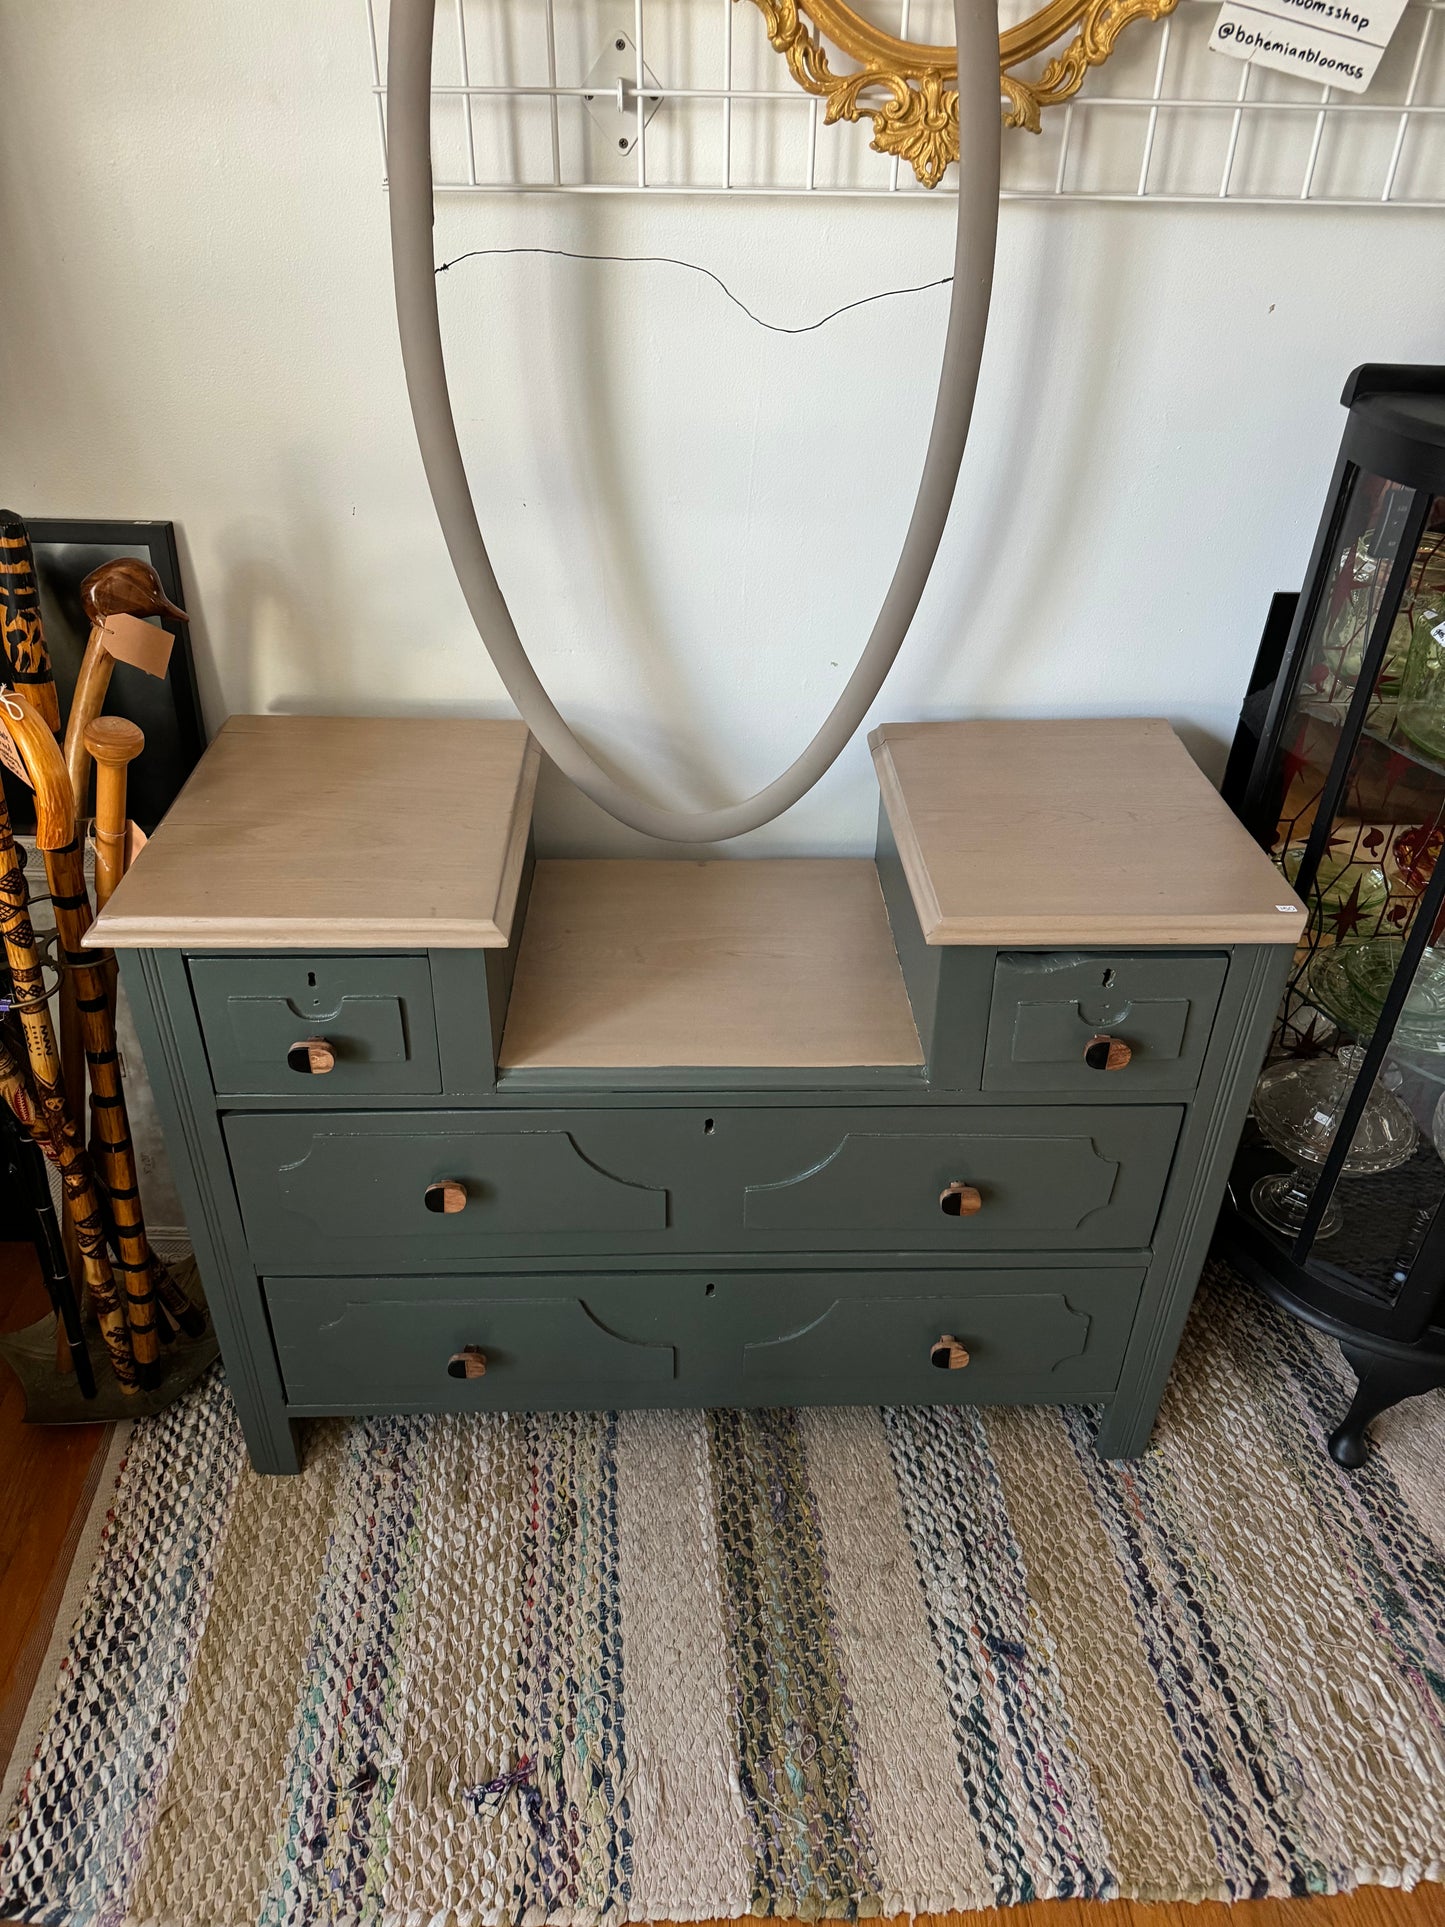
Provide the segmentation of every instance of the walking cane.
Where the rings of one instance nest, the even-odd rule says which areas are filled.
[[[82,1317],[45,1175],[46,1158],[55,1156],[54,1141],[38,1121],[38,1110],[21,1064],[0,1028],[0,1091],[15,1120],[13,1163],[38,1225],[37,1254],[42,1262],[46,1290],[82,1397],[89,1400],[97,1396],[94,1373],[84,1336]]]
[[[9,665],[8,676],[0,677],[14,685],[26,696],[54,732],[60,729],[59,705],[40,613],[38,585],[30,543],[24,521],[12,511],[0,509],[0,642]]]
[[[16,1112],[58,1168],[78,1242],[82,1274],[120,1389],[132,1393],[140,1389],[125,1310],[119,1299],[107,1249],[104,1223],[88,1156],[61,1089],[59,1055],[44,989],[40,960],[28,909],[28,893],[7,810],[0,798],[0,931],[12,980],[14,1006],[24,1038],[31,1076],[24,1110]],[[21,726],[26,717],[59,757],[55,743],[44,723],[23,699],[10,692],[0,695],[0,718],[8,728]],[[37,784],[37,822],[44,835],[54,836],[62,826],[54,822],[54,809],[61,798],[68,806],[68,786],[53,786],[45,795]],[[17,1109],[9,1088],[6,1102]],[[32,1093],[36,1109],[32,1111],[27,1100]]]
[[[54,731],[60,728],[59,704],[40,611],[38,579],[25,522],[12,511],[0,509],[0,652],[8,661],[8,678],[31,702]],[[77,1016],[63,976],[59,1004],[59,1035],[62,1082],[68,1107],[78,1123],[84,1104],[83,1058]],[[73,1281],[82,1276],[79,1248],[72,1219],[67,1215],[62,1234]],[[71,1366],[68,1345],[57,1344],[57,1367],[65,1372]]]
[[[106,633],[106,618],[113,616],[143,617],[161,614],[184,624],[187,614],[166,597],[159,578],[151,564],[134,558],[120,558],[104,564],[87,576],[81,586],[82,604],[92,623],[70,707],[64,737],[64,754],[78,818],[85,816],[89,754],[85,740],[87,729],[101,714],[116,660]],[[166,648],[169,641],[158,638]]]
[[[110,1205],[118,1252],[115,1268],[122,1276],[125,1316],[138,1384],[151,1389],[161,1378],[153,1260],[145,1233],[135,1162],[119,1068],[114,1020],[101,953],[83,948],[91,916],[67,773],[56,739],[22,697],[11,691],[0,711],[0,718],[23,759],[37,795],[37,842],[44,857],[62,962],[73,984],[98,1129],[98,1164]]]
[[[84,747],[96,765],[96,788],[94,826],[95,870],[95,903],[97,915],[104,908],[125,871],[127,766],[144,751],[145,737],[139,726],[126,717],[101,715],[88,724],[83,734]]]
[[[104,908],[125,871],[127,830],[126,798],[128,765],[144,751],[145,737],[139,726],[125,717],[100,715],[90,722],[84,732],[84,746],[97,767],[94,828],[96,911]],[[163,1310],[191,1338],[199,1337],[205,1330],[205,1316],[152,1251],[151,1258],[152,1278]],[[115,962],[112,952],[97,953],[105,976],[112,1015],[115,1007]],[[95,1115],[98,1127],[103,1113],[98,1108]]]

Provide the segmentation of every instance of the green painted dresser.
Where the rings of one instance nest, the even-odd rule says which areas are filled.
[[[99,919],[94,940],[118,950],[238,1411],[259,1470],[296,1470],[300,1419],[333,1413],[841,1402],[1100,1402],[1102,1454],[1135,1455],[1148,1443],[1303,914],[1280,875],[1235,822],[1162,721],[976,722],[885,726],[872,739],[882,801],[876,859],[535,861],[529,836],[538,751],[516,722],[233,717]]]

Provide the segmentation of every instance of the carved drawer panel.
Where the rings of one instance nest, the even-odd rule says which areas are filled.
[[[343,1271],[379,1261],[410,1269],[490,1254],[499,1248],[550,1249],[569,1242],[581,1250],[621,1239],[623,1249],[655,1239],[668,1228],[667,1174],[654,1170],[634,1181],[626,1139],[593,1113],[590,1130],[570,1130],[567,1116],[531,1113],[407,1113],[387,1115],[345,1114],[231,1117],[225,1128],[248,1238],[260,1266]]]
[[[748,1231],[766,1237],[801,1233],[848,1243],[883,1238],[911,1248],[969,1251],[1031,1247],[1116,1248],[1147,1244],[1152,1234],[1181,1119],[1177,1110],[1073,1107],[1048,1110],[846,1113],[828,1120],[816,1160],[745,1186],[742,1214]],[[755,1134],[753,1162],[763,1166],[768,1129],[764,1122]]]

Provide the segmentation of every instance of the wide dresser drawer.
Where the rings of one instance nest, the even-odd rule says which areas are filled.
[[[447,1269],[508,1256],[597,1256],[669,1252],[909,1250],[960,1253],[1035,1249],[1124,1250],[1149,1245],[1183,1114],[1165,1106],[738,1108],[706,1113],[684,1105],[635,1109],[232,1115],[224,1125],[249,1246],[259,1270],[285,1273]]]
[[[930,1270],[497,1275],[450,1277],[267,1278],[263,1286],[289,1407],[298,1411],[549,1409],[821,1403],[1080,1401],[1106,1397],[1114,1389],[1142,1286],[1143,1268],[1004,1268],[959,1274],[943,1267]]]

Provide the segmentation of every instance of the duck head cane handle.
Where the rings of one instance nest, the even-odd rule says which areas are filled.
[[[138,1380],[145,1388],[157,1384],[161,1376],[155,1262],[146,1237],[107,975],[108,953],[84,947],[92,918],[68,777],[58,743],[27,704],[12,692],[0,707],[0,718],[19,749],[37,793],[37,835],[44,857],[62,964],[74,991],[86,1064],[89,1071],[98,1168],[109,1199],[117,1250],[115,1269],[122,1279],[125,1314]],[[23,711],[17,723],[11,708]]]
[[[64,736],[64,755],[78,814],[83,811],[89,763],[84,734],[103,709],[115,663],[104,641],[103,628],[107,616],[121,614],[139,617],[160,616],[185,624],[186,613],[166,597],[159,577],[151,564],[135,558],[119,558],[101,565],[82,581],[80,598],[91,627],[71,703]]]
[[[37,579],[29,537],[23,520],[11,510],[0,510],[0,640],[9,670],[0,678],[11,682],[25,694],[53,732],[60,729],[59,704],[43,630]]]

